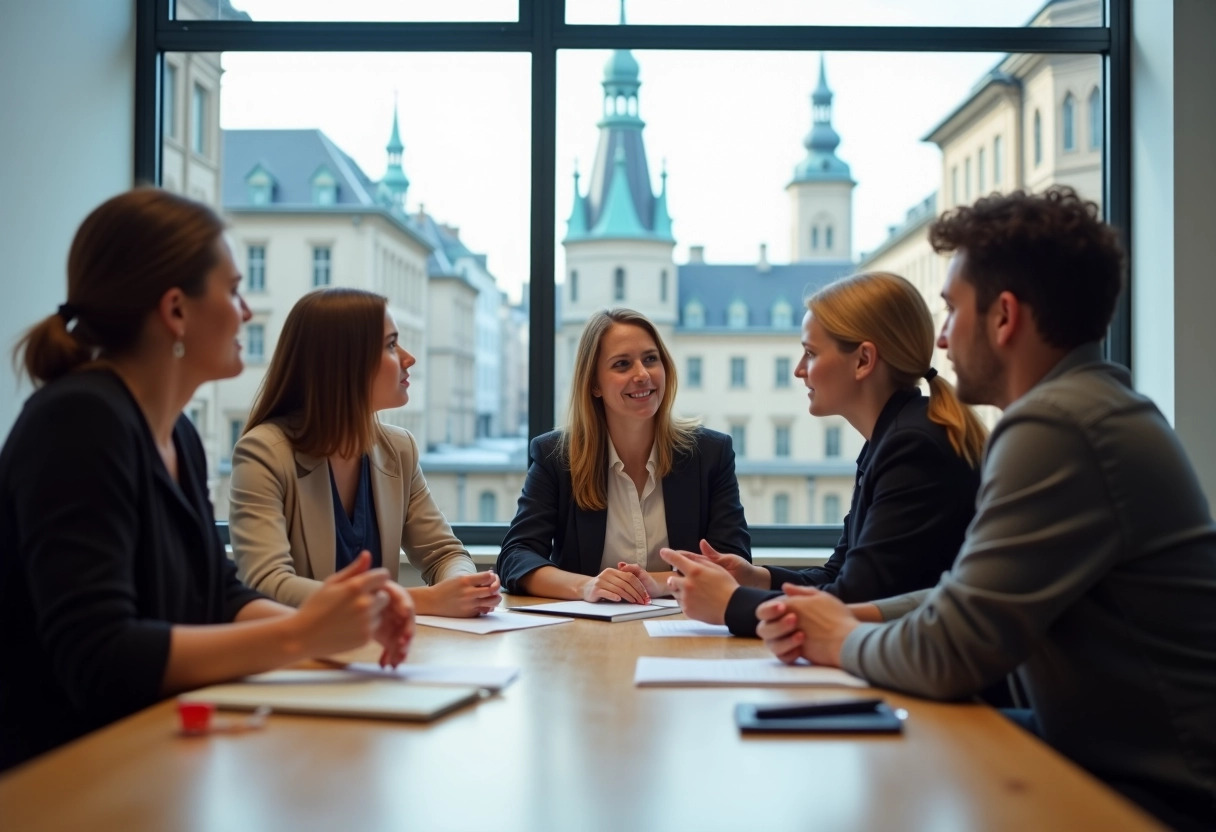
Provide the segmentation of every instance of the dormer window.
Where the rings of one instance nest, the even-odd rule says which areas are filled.
[[[775,329],[788,329],[792,327],[792,308],[788,302],[783,298],[776,301],[773,305],[771,313],[772,327]]]
[[[250,203],[254,205],[267,205],[273,202],[276,180],[264,167],[259,164],[246,176],[247,195]]]
[[[737,299],[731,303],[728,309],[728,326],[732,328],[745,328],[748,324],[748,306],[741,300]]]
[[[687,303],[684,310],[684,326],[690,328],[701,328],[705,326],[705,309],[702,303],[698,300],[694,299]]]
[[[337,201],[337,183],[335,178],[326,166],[321,166],[314,174],[311,181],[313,204],[326,206],[335,205]]]

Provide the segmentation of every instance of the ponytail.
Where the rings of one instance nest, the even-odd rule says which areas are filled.
[[[970,408],[959,400],[952,384],[935,373],[928,379],[929,395],[928,416],[930,420],[944,427],[953,450],[973,468],[979,467],[987,437],[987,429]]]
[[[51,314],[26,331],[13,349],[13,364],[18,367],[37,385],[48,383],[93,360],[95,351],[68,329],[68,322],[59,314]]]

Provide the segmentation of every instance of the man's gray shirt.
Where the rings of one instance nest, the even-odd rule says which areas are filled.
[[[842,667],[877,684],[935,698],[953,698],[974,693],[1015,669],[1027,691],[1044,740],[1096,775],[1146,803],[1185,804],[1188,815],[1216,819],[1216,530],[1200,485],[1174,432],[1151,401],[1131,390],[1126,369],[1103,361],[1097,344],[1075,349],[1030,391],[1008,408],[989,440],[975,516],[955,564],[935,588],[878,602],[885,624],[860,624],[843,643]]]

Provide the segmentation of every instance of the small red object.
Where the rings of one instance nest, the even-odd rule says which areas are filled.
[[[178,710],[182,735],[200,735],[207,734],[210,730],[212,716],[216,707],[210,703],[178,702]]]

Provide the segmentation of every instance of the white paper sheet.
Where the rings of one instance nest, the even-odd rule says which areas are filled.
[[[868,682],[836,668],[813,666],[806,664],[786,665],[776,659],[703,659],[656,657],[643,656],[637,659],[634,682],[636,686],[797,686],[820,685],[856,687],[869,687]]]
[[[519,671],[518,666],[481,666],[401,665],[394,669],[381,668],[374,663],[352,663],[345,669],[350,672],[386,678],[396,678],[408,683],[421,684],[469,686],[496,691],[501,690],[517,678]]]
[[[730,637],[730,631],[725,625],[714,625],[692,620],[646,620],[644,623],[649,635],[653,637]]]
[[[496,611],[474,618],[455,618],[427,615],[416,616],[416,622],[421,625],[442,628],[477,634],[485,634],[496,632],[566,623],[573,619],[568,618],[528,615],[501,610]]]
[[[353,662],[340,669],[308,670],[279,670],[245,677],[241,683],[262,686],[303,686],[346,685],[375,680],[397,680],[408,684],[473,687],[497,691],[508,685],[519,676],[518,666],[472,666],[418,665],[404,664],[395,669],[381,667],[371,662]]]

